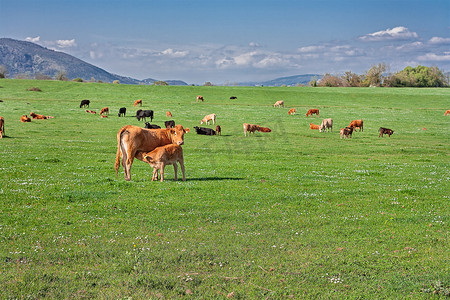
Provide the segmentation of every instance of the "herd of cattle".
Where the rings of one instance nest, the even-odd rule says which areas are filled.
[[[162,182],[164,179],[164,169],[166,165],[173,165],[175,173],[175,180],[177,180],[177,164],[180,164],[184,182],[185,180],[185,169],[184,164],[183,151],[181,147],[184,143],[184,134],[190,132],[189,128],[185,128],[181,125],[175,125],[175,120],[169,120],[164,123],[166,128],[162,129],[160,126],[146,122],[144,128],[131,125],[127,125],[121,128],[117,134],[117,151],[115,165],[116,177],[121,160],[124,171],[125,180],[131,181],[131,166],[135,158],[149,164],[153,169],[152,181],[159,179],[158,171],[160,173]],[[340,129],[340,138],[350,138],[355,130],[363,131],[364,126],[363,119],[351,121],[347,127]],[[243,123],[244,136],[250,135],[250,133],[261,132],[272,132],[270,128],[255,124]],[[333,118],[322,119],[321,125],[310,123],[310,129],[318,130],[321,132],[328,131],[333,129]],[[219,124],[214,129],[195,126],[194,128],[197,134],[204,135],[221,135],[221,128]],[[136,117],[138,121],[150,119],[152,123],[154,116],[153,110],[145,110],[139,109],[136,113]],[[20,122],[31,122],[31,119],[50,119],[55,117],[36,114],[31,111],[30,116],[22,115]],[[216,114],[208,114],[200,122],[201,125],[205,123],[207,125],[216,123]],[[392,129],[379,127],[379,138],[386,134],[390,137],[394,132]],[[0,116],[0,139],[5,135],[5,122],[4,118]],[[99,114],[103,118],[109,117],[109,107],[103,107]],[[309,109],[306,114],[306,117],[314,115],[319,116],[319,109]],[[80,108],[89,108],[90,100],[81,100]],[[119,109],[118,117],[125,117],[126,113],[126,106]],[[284,100],[275,101],[274,107],[284,107]],[[142,106],[142,100],[140,99],[134,102],[133,106]],[[292,108],[288,111],[288,115],[296,115],[296,109]],[[197,96],[197,101],[204,101],[203,96]],[[87,113],[96,114],[96,111],[86,110]],[[165,116],[172,117],[171,112],[167,111]],[[444,116],[450,115],[450,109],[444,113]],[[237,99],[237,97],[233,96],[229,99]]]

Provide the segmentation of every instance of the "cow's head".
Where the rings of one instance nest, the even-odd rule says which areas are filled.
[[[183,145],[184,143],[184,137],[185,131],[182,125],[177,125],[173,128],[170,128],[171,137],[172,141],[172,144]]]

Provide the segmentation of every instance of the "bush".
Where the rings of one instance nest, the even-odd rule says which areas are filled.
[[[120,81],[119,80],[115,80],[111,83],[116,84],[120,84]]]
[[[72,80],[72,81],[77,82],[83,82],[83,79],[82,79],[78,77],[73,79]]]
[[[27,91],[31,91],[42,92],[42,90],[40,88],[36,87],[31,87],[27,89]]]

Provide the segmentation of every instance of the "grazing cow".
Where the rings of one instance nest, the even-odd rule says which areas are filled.
[[[22,115],[21,119],[19,120],[22,122],[31,122],[31,119],[26,115]]]
[[[46,116],[38,114],[33,113],[35,112],[30,112],[30,117],[32,117],[34,119],[46,119],[55,118],[52,116]]]
[[[238,98],[236,96],[232,96],[231,95],[230,100],[236,100]]]
[[[142,106],[142,99],[139,99],[135,101],[133,105],[134,107],[138,105]]]
[[[108,115],[100,115],[101,118],[108,118]]]
[[[319,127],[319,131],[322,132],[326,130],[328,133],[328,130],[329,128],[331,132],[332,130],[333,124],[333,120],[330,118],[326,119],[324,119]]]
[[[123,107],[119,109],[118,117],[124,116],[125,118],[126,112],[126,107]]]
[[[4,118],[0,116],[0,138],[4,137],[2,136],[5,135],[5,131],[4,122],[5,124]]]
[[[271,132],[272,130],[270,128],[266,127],[259,127],[258,130],[260,132]]]
[[[136,112],[136,117],[138,120],[139,122],[141,119],[145,119],[143,120],[146,121],[146,118],[149,117],[151,118],[151,123],[153,119],[153,110],[141,110],[141,109]]]
[[[104,114],[109,115],[109,108],[107,107],[103,107],[105,108],[102,108],[99,114],[102,115]]]
[[[294,108],[293,108],[288,111],[288,115],[294,115],[296,113],[296,109]]]
[[[317,130],[319,130],[319,125],[318,125],[311,123],[310,124],[310,129]]]
[[[204,100],[203,96],[199,95],[198,95],[196,99],[197,99],[196,102],[200,101],[199,100],[203,102]]]
[[[145,127],[143,128],[150,129],[161,129],[161,127],[159,125],[153,124],[148,123],[150,122],[145,122]]]
[[[393,130],[386,128],[380,127],[379,130],[379,137],[383,137],[383,134],[387,134],[390,137],[394,132]]]
[[[167,117],[172,117],[172,115],[170,111],[167,111],[166,114]]]
[[[255,124],[243,123],[244,135],[245,136],[247,136],[247,132],[248,132],[250,137],[250,133],[253,133],[254,136],[256,130],[257,131],[260,127],[260,126]]]
[[[306,112],[306,117],[310,116],[310,115],[312,116],[314,114],[318,115],[316,116],[319,117],[319,109],[309,109],[307,113]]]
[[[352,127],[356,131],[357,128],[359,128],[359,131],[363,131],[363,120],[361,119],[359,120],[355,120],[351,121],[351,122],[348,127]]]
[[[80,104],[80,108],[85,107],[87,106],[88,108],[90,104],[90,100],[85,99],[87,100],[82,100]]]
[[[170,121],[165,121],[165,127],[167,128],[171,128],[175,127],[175,121],[173,120],[168,120]]]
[[[273,106],[274,107],[284,107],[284,101],[282,100],[278,100],[280,101],[276,101]]]
[[[444,116],[450,115],[450,110],[446,110],[446,113],[445,111]]]
[[[164,170],[166,165],[173,165],[175,174],[174,179],[176,182],[177,178],[177,163],[179,163],[181,167],[183,177],[183,181],[186,181],[185,175],[185,171],[183,153],[182,147],[178,145],[174,144],[170,144],[155,148],[152,152],[137,152],[136,157],[149,164],[153,167],[153,172],[152,181],[158,180],[158,170],[160,170],[161,176],[161,182],[165,181],[164,180]]]
[[[119,130],[117,134],[117,151],[115,165],[116,177],[120,163],[120,159],[122,156],[122,164],[124,171],[125,181],[131,181],[131,167],[135,157],[141,160],[141,156],[137,157],[136,155],[139,151],[144,152],[148,152],[154,150],[155,148],[169,144],[184,145],[184,136],[185,132],[182,125],[176,125],[175,128],[165,129],[146,129],[131,125],[126,125]]]
[[[353,127],[344,127],[346,128],[341,128],[340,131],[340,136],[341,140],[343,137],[344,139],[347,138],[351,138],[352,136],[353,131]]]
[[[197,134],[202,135],[215,135],[216,133],[213,129],[201,127],[195,126],[194,128]]]
[[[211,122],[212,120],[213,124],[215,124],[216,116],[216,114],[210,114],[208,115],[207,115],[201,120],[201,124],[206,123],[208,126],[210,120]]]
[[[217,125],[215,129],[215,134],[217,135],[221,135],[221,126],[219,125]]]

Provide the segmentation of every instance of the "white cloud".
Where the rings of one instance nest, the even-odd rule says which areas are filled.
[[[298,49],[299,52],[304,53],[308,53],[320,51],[326,48],[324,47],[326,46],[305,46],[307,47],[302,47]]]
[[[442,55],[437,54],[433,53],[428,53],[424,55],[418,57],[417,59],[423,61],[442,61],[440,62],[450,61],[450,52],[444,52],[444,54]]]
[[[423,47],[423,43],[418,41],[419,42],[415,42],[402,45],[395,48],[397,50],[414,50],[419,49]]]
[[[161,55],[166,55],[172,57],[178,58],[187,56],[189,53],[189,51],[175,51],[171,48],[169,48],[161,52]]]
[[[77,45],[75,41],[75,39],[71,39],[73,40],[57,40],[56,42],[59,47],[62,48],[72,47]]]
[[[254,48],[259,47],[260,47],[260,44],[255,42],[250,42],[249,45],[251,47],[256,47]]]
[[[450,38],[436,37],[432,37],[429,41],[429,43],[434,44],[450,44]]]
[[[400,26],[393,28],[380,31],[372,33],[359,37],[360,40],[365,41],[377,41],[394,40],[398,40],[413,39],[418,38],[417,32],[413,32],[408,29],[408,28],[401,26]]]
[[[34,43],[39,42],[40,38],[40,36],[36,36],[38,37],[28,37],[27,36],[26,41],[32,42]]]

